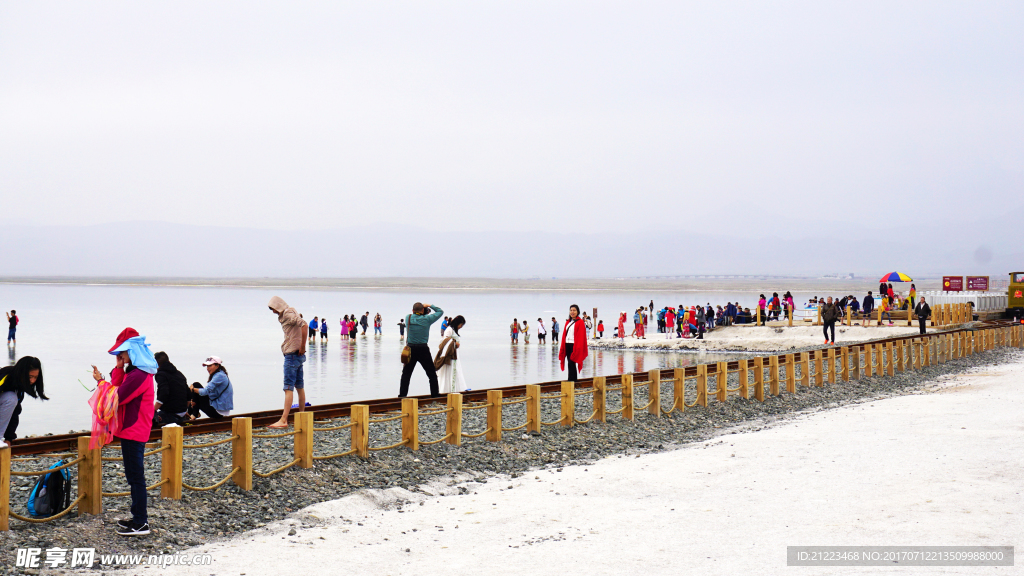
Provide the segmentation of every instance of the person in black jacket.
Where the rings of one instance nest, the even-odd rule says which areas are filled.
[[[4,430],[4,442],[0,442],[0,447],[4,447],[17,437],[16,432],[19,422],[19,415],[22,411],[21,404],[26,393],[33,397],[42,400],[49,400],[44,393],[43,378],[40,361],[36,357],[26,356],[18,360],[15,365],[0,368],[0,430]]]
[[[870,315],[874,308],[874,298],[871,291],[869,291],[863,300],[861,307],[864,319],[863,326],[868,326],[870,323]]]
[[[925,297],[921,297],[920,300],[915,309],[915,313],[918,317],[919,323],[920,334],[926,334],[926,320],[930,317],[931,311],[927,303]]]
[[[835,327],[836,321],[840,318],[841,314],[832,297],[827,297],[827,302],[822,309],[821,314],[826,345],[834,344],[835,332]],[[830,336],[830,330],[831,332],[831,339]]]
[[[187,413],[190,390],[186,378],[169,360],[168,355],[164,352],[157,352],[154,356],[159,366],[154,378],[157,385],[155,409],[153,423],[155,427],[161,427],[168,424],[182,424]]]

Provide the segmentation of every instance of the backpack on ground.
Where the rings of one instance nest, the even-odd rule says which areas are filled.
[[[58,471],[46,473],[38,480],[29,495],[27,506],[29,514],[34,517],[48,517],[64,511],[70,506],[70,500],[71,484],[68,469],[63,469]],[[58,467],[66,463],[62,460],[54,464],[51,468]]]

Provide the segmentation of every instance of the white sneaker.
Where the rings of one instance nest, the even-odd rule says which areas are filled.
[[[7,442],[4,440],[0,440],[0,449],[6,448],[9,446]]]

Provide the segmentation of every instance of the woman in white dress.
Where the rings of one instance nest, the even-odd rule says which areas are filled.
[[[462,353],[460,345],[462,341],[458,331],[465,325],[465,318],[460,315],[452,319],[444,332],[437,356],[435,358],[435,364],[442,393],[460,393],[467,389],[461,361]]]

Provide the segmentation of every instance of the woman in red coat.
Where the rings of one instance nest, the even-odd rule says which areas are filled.
[[[579,317],[580,312],[577,304],[572,304],[569,310],[569,319],[564,322],[563,333],[560,345],[559,356],[561,369],[565,371],[565,359],[569,358],[569,364],[568,381],[575,382],[578,378],[578,370],[582,370],[582,364],[588,355],[587,340],[587,329],[585,323]]]

